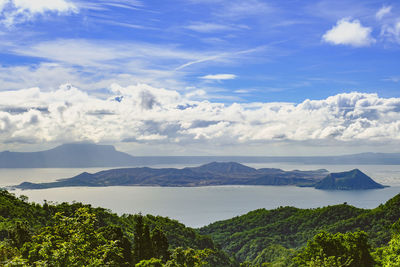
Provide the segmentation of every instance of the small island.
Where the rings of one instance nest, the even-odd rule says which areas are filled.
[[[376,189],[383,188],[386,187],[376,182],[368,176],[359,170],[355,169],[347,172],[331,173],[322,180],[315,185],[315,189],[334,190],[357,190]]]
[[[98,172],[93,174],[85,172],[71,178],[61,179],[54,182],[40,183],[35,183],[25,182],[12,187],[18,189],[42,189],[60,187],[76,187],[80,186],[93,187],[118,186],[161,186],[184,187],[231,185],[270,185],[279,186],[288,185],[306,187],[315,187],[316,189],[333,190],[354,190],[377,189],[386,187],[376,182],[369,177],[357,169],[348,172],[336,173],[330,173],[324,169],[305,171],[296,170],[290,171],[286,171],[274,168],[264,168],[256,169],[234,162],[213,162],[197,167],[187,167],[182,169],[170,168],[162,168],[158,169],[149,167],[112,169]]]

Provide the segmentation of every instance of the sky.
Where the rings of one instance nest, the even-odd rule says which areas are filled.
[[[118,149],[136,155],[329,155],[365,152],[400,152],[400,25],[400,1],[385,1],[323,0],[319,1],[201,0],[142,1],[138,0],[0,0],[0,150],[32,151],[50,148],[63,143],[86,142],[115,145]]]

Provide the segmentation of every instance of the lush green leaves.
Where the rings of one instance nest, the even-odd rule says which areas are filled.
[[[320,232],[325,231],[332,233],[339,233],[354,232],[360,230],[365,231],[368,235],[370,243],[373,247],[377,247],[387,244],[391,237],[390,230],[391,225],[400,218],[400,195],[397,195],[385,204],[371,210],[359,209],[345,204],[314,209],[300,209],[292,207],[283,207],[273,210],[267,210],[263,209],[252,211],[245,215],[236,217],[231,219],[214,223],[200,229],[200,234],[210,235],[216,243],[225,251],[234,256],[241,261],[247,261],[251,263],[264,249],[274,244],[278,244],[286,248],[291,248],[298,249],[306,245],[307,241]]]
[[[214,223],[199,230],[192,229],[176,221],[164,217],[138,214],[118,216],[105,209],[93,207],[79,203],[46,203],[42,205],[28,203],[25,197],[18,198],[5,191],[0,191],[0,266],[33,266],[37,265],[60,266],[97,266],[101,265],[118,266],[160,266],[239,266],[228,254],[246,262],[242,266],[371,266],[375,263],[371,255],[371,246],[377,248],[373,254],[378,266],[400,266],[400,221],[393,225],[394,233],[391,237],[390,227],[400,218],[400,194],[374,210],[365,210],[352,207],[346,204],[314,209],[299,209],[291,207],[283,207],[273,210],[257,210],[229,220]],[[203,234],[210,234],[218,244],[214,245],[213,239]]]
[[[372,257],[366,233],[361,231],[353,233],[349,232],[344,234],[340,233],[332,234],[325,232],[317,234],[312,240],[308,241],[307,245],[297,257],[295,257],[295,261],[300,265],[313,266],[330,266],[322,264],[332,264],[335,266],[349,266],[356,267],[365,266],[365,267],[374,265],[374,261]]]
[[[123,249],[120,245],[122,242],[105,238],[104,233],[95,228],[96,218],[94,214],[89,213],[88,209],[82,208],[77,210],[74,217],[64,217],[61,213],[57,213],[54,218],[56,222],[53,226],[49,226],[45,227],[37,234],[32,237],[32,241],[25,243],[21,251],[23,258],[27,259],[29,264],[33,265],[42,264],[46,264],[52,266],[76,266],[99,265],[120,265],[130,264],[123,259]]]

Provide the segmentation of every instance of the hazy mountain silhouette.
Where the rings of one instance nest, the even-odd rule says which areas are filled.
[[[372,164],[400,164],[400,153],[365,153],[349,155],[335,156],[290,157],[254,156],[133,156],[123,152],[117,151],[112,145],[101,145],[93,144],[75,143],[61,145],[52,149],[38,152],[12,152],[8,151],[0,152],[0,168],[53,168],[104,167],[143,166],[158,164],[204,164],[215,161],[222,162],[261,163],[280,163],[284,162],[289,163],[314,164],[326,165],[333,164],[349,164],[353,165]],[[233,165],[225,168],[239,168]]]
[[[126,153],[120,152],[110,145],[102,145],[77,143],[75,144],[65,144],[49,150],[36,152],[10,152],[8,151],[0,152],[0,168],[50,168],[93,167],[105,167],[128,166],[134,163],[134,157]]]

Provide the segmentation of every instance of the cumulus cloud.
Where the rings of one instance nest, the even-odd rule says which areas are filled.
[[[200,78],[208,80],[226,80],[235,79],[236,77],[236,75],[232,74],[209,74],[211,75],[207,75],[200,77]]]
[[[81,141],[106,142],[116,143],[121,142],[173,144],[183,147],[192,143],[224,145],[262,143],[286,141],[309,142],[328,142],[336,141],[345,142],[400,141],[400,98],[381,98],[377,94],[353,93],[340,94],[321,100],[306,100],[299,104],[287,103],[266,103],[226,104],[215,102],[194,100],[176,91],[153,87],[143,84],[123,87],[114,83],[106,95],[100,96],[89,94],[70,85],[65,85],[54,91],[43,91],[37,88],[0,92],[0,144],[50,142],[57,143]]]
[[[348,45],[356,47],[369,46],[377,41],[371,36],[372,29],[369,27],[365,27],[361,25],[360,21],[356,19],[352,20],[345,18],[338,21],[336,25],[326,32],[322,37],[323,41],[336,45]]]
[[[0,0],[0,16],[2,19],[1,21],[4,25],[9,26],[31,20],[38,15],[42,15],[49,12],[60,14],[67,13],[74,13],[78,10],[76,5],[69,1],[65,0],[34,0],[36,1],[28,0]]]
[[[385,16],[391,13],[392,7],[390,6],[384,6],[380,9],[379,9],[375,16],[376,16],[377,19],[380,20]]]

